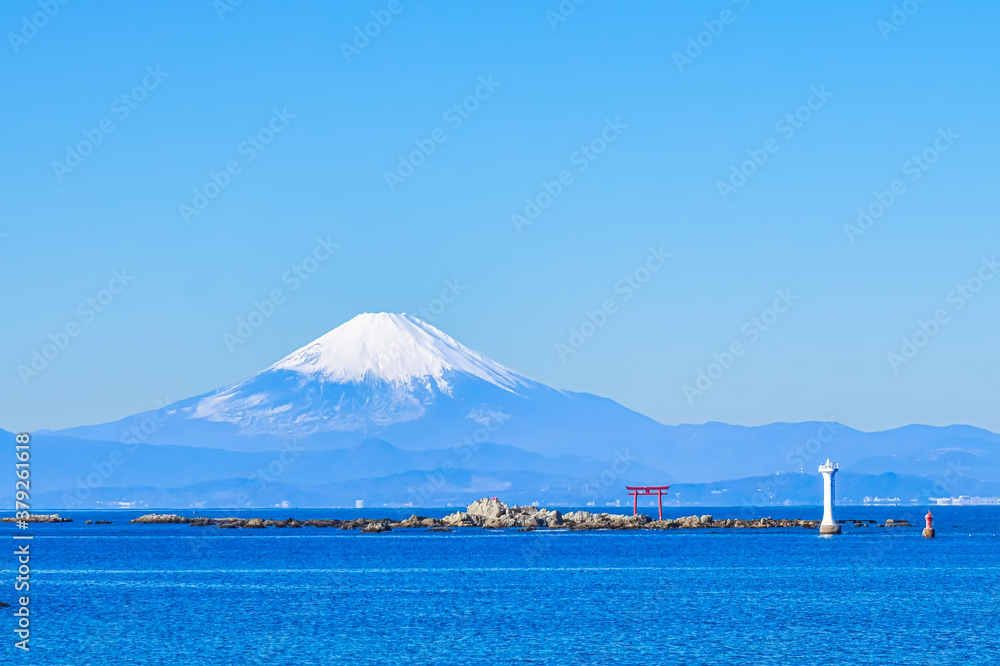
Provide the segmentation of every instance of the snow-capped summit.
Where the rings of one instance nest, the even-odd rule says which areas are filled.
[[[367,313],[357,316],[253,376],[232,385],[182,403],[179,412],[189,419],[234,424],[243,434],[302,435],[334,431],[362,431],[420,419],[432,411],[446,411],[471,420],[497,402],[499,394],[523,397],[542,386],[471,350],[438,329],[414,317],[403,314]]]
[[[466,373],[508,390],[526,382],[525,378],[469,349],[435,327],[407,314],[377,313],[363,313],[282,359],[264,371],[289,370],[310,377],[319,377],[329,382],[342,383],[376,380],[396,385],[427,377],[433,378],[440,390],[448,392],[446,373],[450,371]]]

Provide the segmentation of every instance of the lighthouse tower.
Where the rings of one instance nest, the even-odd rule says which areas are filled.
[[[831,462],[829,458],[825,462],[819,466],[818,471],[823,474],[824,480],[824,515],[820,527],[820,534],[841,534],[841,526],[834,521],[834,510],[835,484],[834,477],[839,468],[838,463]]]

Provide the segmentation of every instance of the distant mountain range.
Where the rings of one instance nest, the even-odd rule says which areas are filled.
[[[819,503],[821,486],[815,467],[828,457],[839,461],[838,500],[860,502],[863,496],[899,496],[905,501],[933,496],[1000,495],[1000,435],[968,426],[933,427],[916,425],[883,432],[864,433],[836,423],[814,422],[746,427],[721,424],[666,426],[605,398],[549,388],[472,351],[434,327],[409,315],[362,314],[242,382],[108,424],[34,433],[32,474],[35,500],[55,508],[133,506],[166,507],[306,506],[399,505],[426,506],[463,505],[483,495],[502,495],[507,501],[579,506],[627,500],[625,484],[672,484],[670,502],[705,505]]]

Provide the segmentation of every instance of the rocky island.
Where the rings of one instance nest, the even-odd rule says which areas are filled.
[[[241,528],[245,529],[314,527],[360,530],[364,533],[379,533],[401,528],[422,528],[435,531],[450,531],[450,528],[473,527],[488,529],[518,528],[523,531],[538,529],[599,530],[741,528],[751,529],[770,528],[817,528],[819,520],[778,519],[764,518],[754,520],[736,519],[715,520],[712,515],[690,516],[655,520],[645,514],[627,515],[578,511],[565,513],[535,506],[510,506],[495,498],[484,498],[471,503],[465,511],[459,511],[438,519],[412,515],[404,520],[355,518],[347,520],[331,519],[286,519],[185,517],[173,514],[147,514],[129,522],[144,524],[186,524],[195,527]]]

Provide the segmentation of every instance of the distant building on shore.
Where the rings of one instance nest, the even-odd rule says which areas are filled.
[[[901,499],[898,497],[881,497],[875,496],[876,497],[866,496],[863,500],[863,505],[886,505],[897,506],[901,503]]]
[[[1000,504],[1000,497],[981,497],[959,496],[957,497],[929,498],[929,501],[940,505],[966,506],[979,505],[996,505]]]

